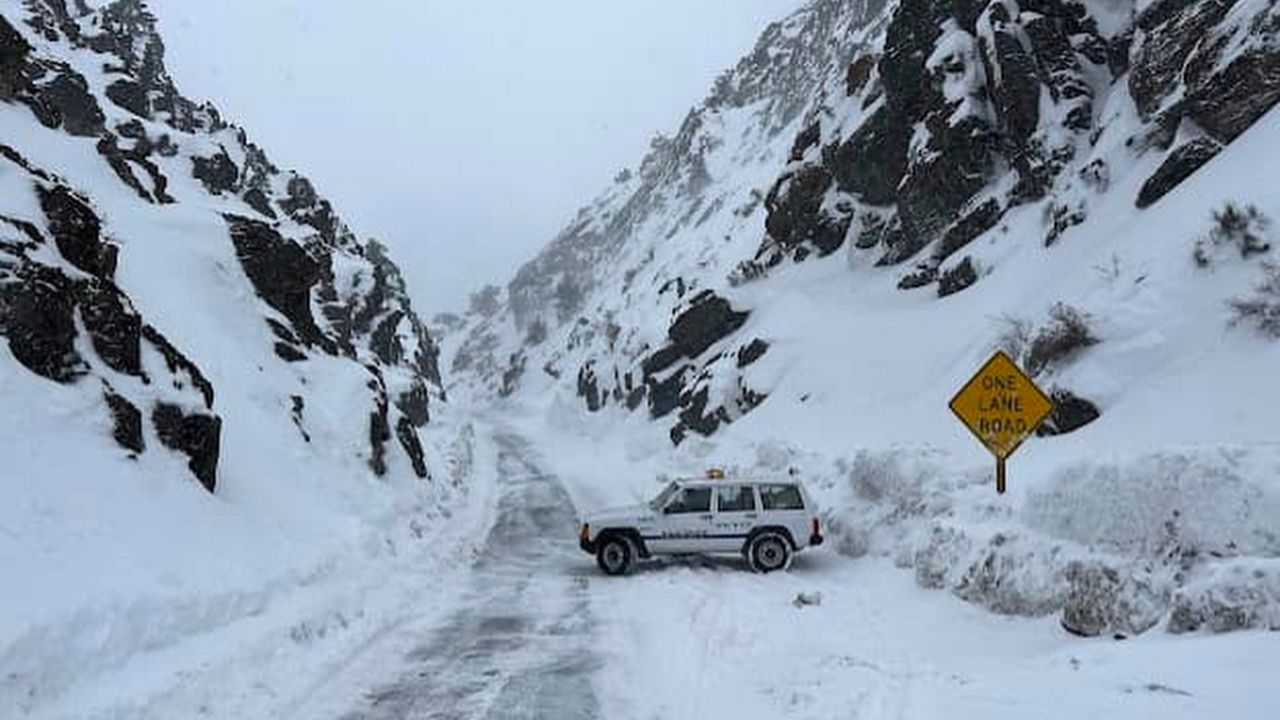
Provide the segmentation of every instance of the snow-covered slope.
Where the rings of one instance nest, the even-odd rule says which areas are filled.
[[[1264,320],[1278,312],[1275,292],[1263,293],[1277,242],[1266,218],[1280,218],[1280,187],[1263,159],[1280,153],[1279,5],[1265,0],[1078,3],[1067,0],[840,2],[818,0],[764,34],[755,52],[727,74],[672,139],[660,139],[637,172],[623,175],[508,284],[504,305],[471,314],[469,327],[448,342],[457,392],[505,396],[543,408],[544,418],[592,438],[578,493],[586,504],[644,491],[649,473],[720,463],[742,468],[803,469],[825,492],[846,551],[884,553],[915,569],[922,585],[950,589],[1000,612],[1043,614],[1065,610],[1064,623],[1085,634],[1226,625],[1280,625],[1278,465],[1280,347]],[[996,501],[989,487],[990,462],[946,408],[948,399],[997,347],[1009,350],[1058,401],[1054,417],[1013,461],[1014,492]],[[632,466],[610,483],[587,468]],[[1250,317],[1232,310],[1241,297],[1254,302]]]
[[[25,709],[50,700],[70,683],[186,637],[262,611],[272,593],[328,576],[341,554],[386,553],[403,539],[423,536],[435,514],[455,496],[450,452],[456,431],[438,419],[442,397],[434,343],[414,314],[398,270],[377,242],[359,240],[303,176],[274,167],[264,152],[210,106],[183,98],[166,73],[154,18],[140,1],[4,0],[0,5],[0,490],[0,561],[7,573],[0,604],[0,707]]]

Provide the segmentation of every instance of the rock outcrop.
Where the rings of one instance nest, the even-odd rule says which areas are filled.
[[[391,454],[383,444],[395,433],[406,467],[422,478],[430,475],[419,430],[429,422],[432,404],[443,398],[435,344],[411,306],[403,280],[381,244],[358,239],[304,176],[279,170],[242,130],[227,123],[213,106],[183,97],[167,72],[156,19],[141,0],[118,0],[93,6],[59,0],[27,0],[23,12],[0,15],[0,102],[27,109],[34,124],[76,138],[88,138],[85,162],[104,163],[138,207],[209,206],[209,226],[222,233],[233,264],[221,267],[229,284],[242,283],[261,300],[253,317],[226,320],[266,329],[268,357],[298,367],[322,356],[343,361],[363,378],[369,417],[368,435],[353,441],[375,474],[389,471]],[[122,248],[135,241],[139,225],[116,225],[110,220],[135,209],[100,206],[104,188],[79,186],[24,154],[24,148],[0,145],[3,191],[12,199],[30,193],[31,202],[5,205],[39,209],[0,214],[0,332],[16,360],[36,377],[70,386],[95,384],[115,442],[134,457],[167,449],[186,455],[191,475],[210,492],[216,491],[225,420],[217,405],[217,389],[199,355],[169,340],[169,334],[121,285]],[[282,421],[299,424],[312,389],[279,387]],[[130,284],[147,283],[158,268],[128,272]],[[161,313],[166,323],[175,323],[175,313]],[[166,242],[192,242],[178,234]]]
[[[455,367],[486,392],[517,393],[526,365],[572,381],[587,410],[644,406],[655,420],[678,416],[672,439],[715,430],[768,394],[768,365],[734,368],[734,353],[747,346],[750,322],[725,332],[698,330],[706,346],[683,348],[677,323],[695,299],[715,295],[736,313],[750,313],[761,294],[739,287],[769,283],[798,263],[844,263],[869,273],[891,273],[903,291],[930,289],[937,298],[980,292],[1014,242],[1028,242],[1049,253],[1072,237],[1104,195],[1141,188],[1124,202],[1150,208],[1202,168],[1280,100],[1280,10],[1271,0],[1174,0],[1102,6],[1077,0],[818,0],[767,31],[752,54],[718,80],[709,98],[691,112],[674,136],[658,138],[636,173],[625,172],[511,280],[501,309],[473,316]],[[1066,433],[1096,419],[1098,407],[1072,395],[1048,427]],[[1115,182],[1138,171],[1138,182]]]

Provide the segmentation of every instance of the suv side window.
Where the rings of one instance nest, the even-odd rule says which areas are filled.
[[[667,504],[664,510],[665,514],[709,513],[711,506],[711,487],[687,487],[682,490],[671,502]]]
[[[751,486],[731,485],[716,488],[718,512],[751,512],[756,510],[755,496]]]
[[[792,484],[778,484],[774,485],[763,485],[759,487],[762,503],[765,510],[804,510],[804,501],[797,486]]]

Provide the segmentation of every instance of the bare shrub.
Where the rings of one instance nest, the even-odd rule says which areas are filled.
[[[1221,210],[1214,211],[1212,215],[1214,224],[1207,236],[1196,243],[1193,253],[1194,261],[1203,268],[1213,263],[1213,252],[1216,248],[1226,246],[1236,248],[1244,260],[1252,256],[1268,252],[1272,246],[1266,239],[1266,232],[1271,223],[1269,218],[1263,214],[1253,205],[1240,206],[1228,201]]]
[[[1250,324],[1271,338],[1280,339],[1280,264],[1265,262],[1263,266],[1264,280],[1256,289],[1252,297],[1232,299],[1229,303],[1235,315],[1231,322],[1233,326],[1242,323]]]
[[[1089,317],[1072,306],[1061,303],[1054,305],[1049,314],[1049,322],[1038,330],[1028,346],[1024,361],[1026,370],[1032,375],[1038,375],[1053,365],[1066,361],[1080,351],[1098,342],[1089,325]]]

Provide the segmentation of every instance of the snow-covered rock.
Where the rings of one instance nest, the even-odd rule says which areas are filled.
[[[694,473],[711,461],[748,472],[806,471],[827,485],[835,550],[853,556],[881,554],[914,571],[919,581],[1005,614],[1058,614],[1075,633],[1132,635],[1159,624],[1179,601],[1201,618],[1206,599],[1175,601],[1232,556],[1275,557],[1265,527],[1277,522],[1273,465],[1280,389],[1272,372],[1280,346],[1229,317],[1274,259],[1275,236],[1264,218],[1280,216],[1278,187],[1258,160],[1280,149],[1274,2],[1003,0],[988,2],[817,0],[767,31],[751,54],[726,74],[671,138],[659,138],[637,172],[623,174],[511,281],[501,302],[467,316],[468,327],[450,348],[451,390],[477,398],[505,396],[543,408],[549,420],[598,442],[616,433],[630,464],[647,457]],[[1056,402],[1055,413],[1015,459],[1021,489],[998,503],[987,501],[989,470],[956,459],[982,453],[946,410],[947,400],[996,348],[1011,352]],[[1229,252],[1220,230],[1229,208],[1256,206],[1249,251]],[[791,448],[777,467],[748,461],[777,446]]]
[[[7,578],[0,606],[0,704],[6,717],[48,705],[71,685],[192,637],[265,612],[279,596],[321,582],[357,556],[373,562],[405,543],[433,537],[432,519],[458,497],[472,470],[468,439],[440,417],[443,397],[433,340],[414,312],[400,272],[379,243],[358,238],[304,176],[277,168],[243,130],[225,121],[214,107],[182,96],[167,73],[155,19],[142,1],[3,0],[0,4],[0,554]]]

